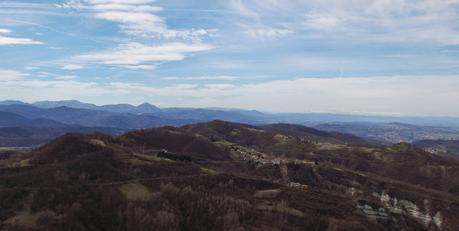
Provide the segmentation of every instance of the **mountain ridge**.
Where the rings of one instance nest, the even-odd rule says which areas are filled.
[[[137,130],[118,136],[97,133],[87,134],[67,134],[28,153],[0,155],[0,222],[5,230],[87,230],[87,226],[94,230],[150,230],[154,227],[160,230],[313,230],[397,230],[454,231],[459,224],[459,220],[456,215],[459,211],[459,159],[431,154],[406,143],[386,146],[354,145],[328,140],[310,139],[305,135],[295,136],[290,130],[282,131],[223,121],[214,121],[207,123],[193,124],[180,127],[166,127]]]
[[[233,116],[240,115],[250,116],[253,121],[260,123],[284,123],[301,124],[311,126],[326,123],[333,123],[342,122],[353,123],[357,122],[362,123],[402,123],[423,126],[443,126],[448,127],[453,126],[459,129],[459,117],[423,116],[377,116],[352,114],[326,113],[269,113],[252,110],[221,108],[159,108],[150,103],[145,103],[135,106],[128,104],[119,104],[98,106],[93,104],[83,103],[76,100],[67,100],[63,101],[44,101],[38,102],[38,105],[48,102],[47,108],[53,105],[66,106],[85,109],[102,110],[116,112],[141,113],[147,113],[138,107],[146,104],[149,105],[148,113],[165,113],[175,112],[177,113],[195,110],[232,113]],[[34,105],[34,103],[29,104],[19,101],[11,100],[1,101],[0,105],[11,105],[15,104],[30,105]],[[215,119],[225,119],[223,118],[212,118]]]
[[[341,118],[346,121],[353,117],[342,117],[338,115],[326,114],[322,122],[322,114],[272,114],[251,110],[226,109],[226,110],[190,108],[159,108],[151,104],[146,103],[135,106],[124,104],[98,106],[71,100],[69,101],[45,101],[35,104],[18,104],[18,101],[8,101],[0,102],[0,127],[45,127],[52,128],[69,126],[102,127],[125,130],[139,129],[166,126],[182,126],[187,124],[207,122],[214,120],[222,120],[259,126],[270,124],[285,124],[283,130],[287,124],[298,124],[326,131],[330,133],[336,132],[335,136],[347,137],[349,142],[355,142],[360,143],[365,142],[360,137],[371,143],[378,144],[383,143],[414,142],[418,140],[433,139],[459,139],[459,128],[451,127],[427,126],[403,123],[399,121],[391,121],[387,123],[359,122],[339,122],[321,123]],[[6,113],[13,113],[18,121],[14,121],[11,114]],[[348,135],[343,136],[343,134],[352,134],[355,138]],[[94,109],[86,109],[81,107],[92,108]],[[355,117],[356,121],[361,117]],[[290,128],[291,132],[295,129]]]

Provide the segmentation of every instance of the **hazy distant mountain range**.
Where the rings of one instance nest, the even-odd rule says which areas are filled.
[[[101,106],[80,102],[75,100],[59,101],[43,101],[32,103],[26,103],[19,101],[9,100],[0,102],[0,128],[21,128],[28,133],[22,138],[26,139],[32,134],[43,134],[43,129],[52,130],[51,134],[62,134],[66,132],[79,130],[90,131],[103,131],[111,133],[122,133],[130,130],[166,126],[180,126],[193,123],[206,122],[214,120],[222,120],[257,125],[280,123],[297,124],[305,125],[332,132],[346,133],[355,135],[376,143],[385,143],[410,142],[423,139],[459,139],[459,118],[437,117],[403,117],[373,116],[315,113],[266,113],[253,110],[247,110],[216,108],[199,109],[195,108],[162,108],[146,103],[136,106],[127,104],[105,105]],[[2,137],[0,137],[0,145],[6,145],[1,143]],[[51,135],[45,137],[52,138],[55,136]],[[14,142],[7,141],[11,146]],[[21,141],[21,145],[28,143]],[[37,144],[36,140],[30,144]]]
[[[344,114],[322,113],[266,113],[253,110],[245,110],[221,108],[208,108],[204,109],[188,108],[160,108],[152,104],[146,103],[136,106],[128,104],[124,104],[104,105],[100,106],[93,104],[85,103],[75,100],[53,101],[41,101],[33,103],[26,103],[15,100],[8,100],[4,101],[0,101],[0,106],[30,106],[45,109],[50,109],[64,107],[78,109],[83,109],[110,112],[119,113],[144,114],[153,114],[159,116],[189,120],[204,121],[214,119],[223,119],[220,117],[228,117],[229,121],[234,121],[264,124],[265,123],[282,122],[313,125],[325,123],[342,122],[357,122],[380,123],[403,123],[426,126],[450,126],[459,127],[459,117],[419,117],[397,116],[381,116],[359,115]]]
[[[104,111],[124,113],[136,113],[134,114],[143,113],[154,113],[162,110],[157,107],[148,103],[145,103],[138,106],[135,106],[128,104],[104,105],[102,106],[93,105],[95,104],[84,103],[74,100],[69,100],[65,101],[41,101],[30,104],[40,108],[49,108],[66,107],[84,109],[99,110]]]

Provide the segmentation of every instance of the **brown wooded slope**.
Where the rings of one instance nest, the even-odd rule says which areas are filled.
[[[284,125],[257,127],[220,121],[191,125],[179,128],[168,127],[135,131],[118,137],[101,134],[82,135],[69,134],[27,154],[10,153],[0,156],[0,230],[459,230],[459,160],[449,157],[430,154],[407,144],[389,146],[349,143],[349,137],[343,140],[336,136],[319,133],[306,129]]]

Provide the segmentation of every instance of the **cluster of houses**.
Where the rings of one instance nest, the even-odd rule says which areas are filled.
[[[231,145],[231,150],[238,155],[238,157],[245,161],[248,161],[256,164],[260,166],[269,165],[274,166],[278,166],[282,169],[286,169],[286,165],[291,163],[294,164],[299,165],[301,164],[311,166],[315,166],[319,163],[305,160],[293,159],[282,157],[271,157],[265,154],[252,149],[247,149],[247,148],[235,145]],[[301,190],[308,190],[308,185],[301,184],[296,182],[290,182],[286,176],[284,181],[287,187],[293,188]]]

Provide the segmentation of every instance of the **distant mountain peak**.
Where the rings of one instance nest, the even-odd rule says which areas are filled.
[[[146,102],[141,104],[137,107],[150,106],[155,106],[147,102]]]
[[[159,109],[158,107],[152,104],[148,103],[144,103],[139,105],[138,104],[137,108],[144,108],[155,109]]]
[[[44,108],[50,108],[67,107],[72,108],[91,109],[96,109],[97,107],[96,105],[87,103],[84,103],[77,100],[64,100],[60,101],[39,101],[32,104],[33,105],[37,107]]]

